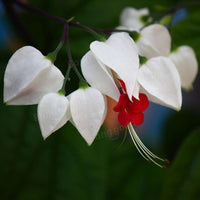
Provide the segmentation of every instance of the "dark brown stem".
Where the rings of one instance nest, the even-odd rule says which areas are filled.
[[[67,21],[63,18],[56,16],[50,14],[42,10],[35,7],[30,6],[29,4],[25,4],[21,2],[14,0],[3,0],[17,5],[21,7],[22,8],[34,13],[44,17],[50,19],[59,23],[65,24],[66,22]]]
[[[66,45],[68,58],[69,62],[69,66],[68,67],[73,69],[79,78],[80,80],[84,81],[84,79],[78,70],[73,60],[71,53],[69,42],[69,24],[67,23],[65,27],[66,31]]]
[[[94,32],[100,32],[108,35],[112,33],[113,32],[130,32],[128,33],[132,32],[127,30],[109,29],[104,29],[93,27],[88,26],[81,24],[78,23],[74,21],[67,22],[64,18],[52,15],[44,11],[39,9],[23,3],[16,0],[2,0],[3,2],[9,2],[17,5],[29,11],[37,14],[44,17],[62,24],[69,24],[69,26],[71,26],[83,29],[87,31],[91,32],[91,30]],[[151,24],[164,16],[171,13],[174,13],[180,9],[196,5],[200,5],[200,2],[195,1],[193,2],[187,3],[173,7],[164,12],[164,13],[153,20],[154,21],[149,24]],[[8,4],[10,3],[6,3]],[[147,25],[149,25],[148,23]]]

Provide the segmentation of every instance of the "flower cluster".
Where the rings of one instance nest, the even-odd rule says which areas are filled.
[[[147,149],[140,140],[134,130],[132,124],[138,125],[142,123],[144,119],[144,111],[148,106],[150,101],[176,110],[180,110],[182,103],[181,87],[187,90],[192,88],[192,85],[197,73],[197,61],[194,52],[190,46],[182,46],[171,52],[171,37],[166,27],[159,24],[152,24],[142,28],[145,24],[150,22],[152,19],[147,17],[149,13],[148,9],[137,10],[132,8],[127,8],[122,11],[120,29],[127,30],[127,32],[122,32],[112,33],[106,41],[95,41],[90,44],[90,50],[85,54],[81,60],[81,67],[82,73],[86,81],[81,80],[80,88],[66,96],[63,87],[64,77],[61,72],[54,64],[52,60],[47,56],[43,56],[35,47],[26,46],[16,51],[9,61],[6,70],[4,80],[4,102],[10,105],[23,105],[38,104],[38,117],[42,135],[44,139],[60,128],[68,121],[74,125],[89,145],[93,142],[105,118],[107,110],[106,97],[107,95],[116,101],[116,105],[113,109],[118,113],[118,120],[124,127],[128,127],[132,138],[137,148],[144,158],[152,161],[159,165],[154,159],[158,159],[162,160]],[[127,33],[132,31],[130,35]]]

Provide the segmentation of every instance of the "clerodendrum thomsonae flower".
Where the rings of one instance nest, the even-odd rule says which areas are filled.
[[[140,67],[138,57],[138,53],[136,48],[129,48],[135,46],[135,43],[127,33],[115,33],[105,42],[93,42],[90,46],[91,51],[90,51],[81,59],[81,66],[83,74],[86,79],[91,86],[95,87],[104,94],[109,96],[115,100],[118,101],[120,93],[117,89],[119,86],[117,78],[121,79],[125,83],[128,96],[131,102],[132,96],[139,100],[139,92],[141,91],[147,95],[149,99],[156,103],[167,106],[174,109],[179,110],[182,102],[180,83],[180,78],[175,66],[169,58],[163,57],[161,56],[150,59]],[[134,54],[136,62],[131,62]],[[136,70],[129,71],[132,67]],[[116,45],[117,41],[119,45]]]
[[[156,161],[151,158],[158,158],[147,149],[140,140],[132,127],[131,123],[138,125],[143,122],[143,111],[148,107],[148,99],[156,103],[178,110],[181,108],[182,101],[180,79],[178,72],[172,61],[168,58],[161,56],[149,59],[146,63],[141,66],[139,65],[138,56],[138,52],[135,43],[127,33],[115,33],[105,42],[96,42],[91,43],[89,52],[81,59],[81,68],[84,76],[88,82],[93,87],[95,87],[105,95],[109,96],[118,102],[114,109],[117,112],[119,112],[118,118],[120,123],[124,126],[128,126],[131,135],[136,146],[144,157],[148,160]],[[131,58],[135,58],[136,61],[133,63]],[[130,69],[134,69],[131,74]]]
[[[69,38],[68,31],[70,24],[80,28],[86,27],[92,34],[96,29],[101,31],[104,29],[97,29],[85,26],[79,26],[77,22],[63,20],[60,18],[65,27],[64,33],[60,43],[56,50],[47,56],[43,56],[41,52],[30,46],[26,46],[16,51],[9,61],[5,72],[4,81],[4,102],[10,105],[23,105],[38,104],[38,118],[43,138],[45,139],[69,121],[74,125],[88,144],[91,145],[104,121],[107,111],[107,104],[105,95],[110,97],[117,102],[113,110],[118,113],[118,119],[122,126],[129,130],[132,139],[136,147],[140,153],[146,160],[154,162],[157,166],[164,167],[157,160],[167,162],[154,154],[141,142],[132,125],[139,125],[143,123],[144,119],[144,112],[147,108],[150,101],[176,110],[180,110],[182,104],[181,87],[185,89],[190,89],[197,74],[197,62],[194,51],[188,46],[182,46],[171,52],[171,37],[169,31],[163,25],[153,24],[143,27],[150,21],[148,8],[138,10],[133,8],[127,8],[123,10],[121,17],[121,29],[127,29],[130,34],[123,32],[117,33],[113,33],[105,42],[95,41],[90,44],[90,51],[85,54],[81,61],[81,69],[87,83],[82,76],[74,66],[69,46]],[[65,79],[61,72],[54,64],[55,59],[57,54],[64,42],[66,42],[69,65]],[[65,84],[68,79],[71,68],[75,70],[80,80],[80,88],[65,97]]]

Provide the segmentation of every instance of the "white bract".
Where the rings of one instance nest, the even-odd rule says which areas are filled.
[[[169,33],[169,32],[165,26],[158,24],[154,24],[146,27],[141,30],[139,38],[136,42],[138,49],[140,55],[149,59],[150,58],[158,56],[168,56],[170,52],[171,46],[171,37]]]
[[[91,145],[95,138],[105,118],[105,113],[107,112],[106,101],[103,95],[96,89],[89,87],[83,89],[81,88],[75,91],[69,96],[70,102],[70,109],[72,120],[79,132],[89,145]]]
[[[90,50],[89,52],[85,54],[81,60],[81,66],[82,72],[85,78],[89,84],[93,87],[97,89],[103,94],[108,96],[112,98],[116,101],[118,101],[120,94],[118,89],[113,78],[113,76],[110,69],[100,62],[98,62],[96,58],[94,56]]]
[[[145,17],[149,15],[149,11],[148,8],[137,9],[130,7],[128,7],[124,9],[123,10],[120,17],[120,26],[124,27],[126,29],[134,31],[134,30],[139,31],[139,29],[143,27],[146,23],[143,19],[144,15]]]
[[[100,61],[102,67],[105,72],[107,67],[114,71],[120,79],[121,79],[125,82],[127,89],[127,94],[131,100],[133,95],[136,98],[138,98],[138,93],[136,92],[135,94],[136,81],[138,73],[139,67],[139,58],[137,48],[134,41],[132,39],[127,33],[116,33],[112,35],[111,35],[106,42],[103,42],[95,41],[90,44],[90,48],[98,64]],[[106,81],[112,77],[112,74],[108,71],[107,70],[106,74],[110,74],[110,76]],[[93,73],[93,71],[88,71],[88,73]],[[88,63],[88,65],[92,65],[92,61],[91,63]],[[89,60],[85,59],[87,61],[85,62],[89,62]],[[87,75],[90,76],[90,74]]]
[[[107,111],[105,99],[101,93],[96,89],[89,87],[85,88],[81,88],[77,90],[72,93],[67,97],[56,93],[50,93],[44,96],[41,100],[38,106],[38,117],[41,130],[43,138],[45,139],[54,132],[60,128],[69,120],[71,121],[73,125],[77,128],[79,132],[89,145],[91,145],[95,138],[105,118],[106,111]]]
[[[179,73],[179,75],[181,79],[181,84],[182,88],[188,90],[192,88],[192,83],[193,83],[198,71],[198,66],[196,57],[194,52],[192,48],[188,46],[183,46],[179,47],[175,52],[170,53],[171,47],[171,37],[169,33],[169,32],[165,26],[158,24],[153,24],[144,28],[139,32],[139,36],[137,41],[136,42],[137,47],[138,49],[139,55],[145,57],[149,59],[155,57],[160,56],[164,56],[168,57],[172,60],[176,67]]]
[[[192,48],[188,46],[180,46],[178,49],[170,54],[169,57],[174,63],[180,75],[181,81],[181,86],[186,90],[188,90],[192,88],[192,85],[197,75],[198,69],[198,65],[196,57],[194,52]]]
[[[62,74],[58,68],[54,66],[52,62],[44,56],[36,48],[29,46],[25,46],[16,51],[10,59],[7,66],[5,73],[4,80],[4,102],[11,105],[24,105],[37,104],[44,95],[50,92],[57,92],[62,86],[64,78]]]
[[[38,106],[38,118],[43,138],[45,139],[54,132],[60,128],[71,118],[68,99],[64,96],[60,94],[56,93],[50,93],[43,96],[43,97],[39,103]]]
[[[169,107],[176,110],[180,110],[182,102],[181,87],[180,77],[176,68],[172,61],[168,58],[164,57],[157,57],[149,59],[144,65],[142,65],[139,71],[138,81],[139,83],[142,87],[142,92],[146,94],[147,95],[149,100],[155,103]]]

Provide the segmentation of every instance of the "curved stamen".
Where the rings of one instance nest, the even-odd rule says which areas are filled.
[[[166,166],[162,165],[155,161],[158,160],[159,160],[168,164],[169,164],[169,161],[167,159],[163,159],[157,156],[150,151],[142,142],[136,133],[131,123],[129,123],[128,126],[129,132],[133,142],[138,151],[142,156],[143,158],[149,162],[151,162],[151,161],[158,166],[164,169],[166,169]]]

